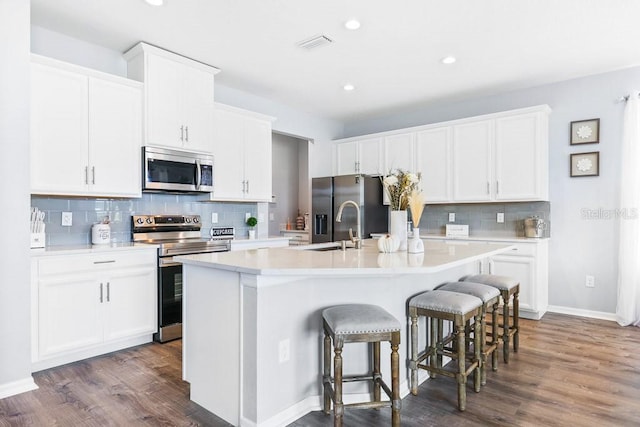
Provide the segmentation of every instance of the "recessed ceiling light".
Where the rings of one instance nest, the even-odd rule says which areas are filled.
[[[162,6],[164,2],[164,0],[145,0],[149,5],[156,6]]]
[[[456,58],[453,56],[447,56],[443,58],[442,58],[441,62],[444,64],[452,64],[456,62]]]
[[[350,30],[355,30],[359,29],[361,25],[359,21],[355,19],[349,19],[345,24],[345,28],[349,29]]]
[[[344,90],[347,91],[353,91],[355,88],[356,87],[352,84],[345,84],[343,87]]]

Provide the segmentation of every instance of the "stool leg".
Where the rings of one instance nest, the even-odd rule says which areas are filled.
[[[485,372],[483,356],[480,350],[485,346],[482,344],[485,339],[481,332],[482,328],[481,323],[481,314],[482,310],[481,309],[475,317],[474,328],[474,358],[477,364],[477,365],[474,371],[474,384],[475,392],[480,392],[482,377],[484,376],[486,384],[486,372]]]
[[[514,352],[518,352],[519,342],[519,287],[515,292],[513,296],[513,326],[514,330],[513,341],[513,346]]]
[[[442,319],[438,319],[437,322],[437,337],[436,342],[438,349],[443,351],[444,327],[444,323]],[[437,367],[440,368],[443,366],[443,359],[442,352],[440,351],[437,355]]]
[[[497,300],[493,307],[492,314],[492,335],[491,339],[492,345],[495,345],[495,348],[492,354],[492,370],[497,372],[498,364],[498,317],[499,303]]]
[[[458,367],[458,371],[456,376],[458,389],[458,407],[460,411],[464,411],[466,408],[466,377],[465,373],[466,369],[465,363],[465,341],[464,324],[460,324],[457,320],[454,323],[455,344],[457,356]]]
[[[329,335],[325,331],[324,343],[323,347],[324,357],[323,365],[324,371],[323,380],[323,384],[324,404],[323,411],[326,415],[330,415],[331,403],[331,389],[330,385],[331,381],[331,340]]]
[[[509,362],[509,339],[510,341],[509,332],[509,325],[510,321],[509,317],[509,295],[508,291],[502,291],[503,303],[503,353],[504,361],[507,365]]]
[[[341,357],[342,348],[337,345],[334,349],[335,354],[334,359],[334,384],[335,388],[334,397],[334,427],[342,427],[343,423],[343,419],[344,407],[342,397],[342,355]]]
[[[391,350],[391,369],[392,391],[392,427],[400,427],[400,417],[401,403],[399,385],[399,355],[398,351],[400,339],[400,334],[399,332],[392,335]]]
[[[431,335],[429,341],[429,350],[428,348],[429,355],[428,359],[429,363],[432,368],[437,368],[438,348],[439,343],[438,336],[438,320],[433,318],[429,319]],[[429,374],[430,378],[436,378],[435,371],[430,371]]]
[[[381,391],[380,380],[381,376],[380,367],[380,341],[372,343],[373,349],[373,373],[372,377],[373,383],[373,396],[375,402],[379,402],[381,398]]]
[[[481,355],[482,359],[481,378],[481,385],[486,385],[487,376],[486,373],[487,358],[486,351],[486,310],[483,304],[482,311],[480,321],[480,338],[479,342]]]
[[[417,314],[415,317],[412,312],[411,317],[411,332],[410,336],[411,340],[411,356],[410,369],[411,373],[410,382],[411,392],[413,395],[417,395],[418,379],[418,370],[417,366],[418,354],[418,324],[417,326],[418,319]]]

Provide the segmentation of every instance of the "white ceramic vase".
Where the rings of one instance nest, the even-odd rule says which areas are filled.
[[[419,236],[419,228],[414,228],[413,230],[413,234],[412,238],[408,241],[407,246],[407,251],[410,253],[423,253],[424,251],[424,245],[422,241]]]
[[[249,239],[252,240],[256,238],[256,231],[255,229],[251,229],[248,231],[249,237]]]
[[[389,233],[399,242],[398,249],[400,251],[407,251],[407,218],[408,218],[406,210],[391,210],[389,218]]]

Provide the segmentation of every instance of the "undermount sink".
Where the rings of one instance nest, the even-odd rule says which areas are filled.
[[[303,248],[303,250],[324,252],[325,251],[330,251],[343,250],[341,242],[330,242],[332,243],[318,244],[318,246],[310,245],[307,247]],[[347,249],[354,249],[354,247],[350,245],[349,245],[344,248]]]

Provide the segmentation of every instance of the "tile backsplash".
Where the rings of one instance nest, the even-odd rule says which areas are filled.
[[[420,233],[437,234],[445,235],[445,226],[448,222],[449,213],[455,213],[455,224],[469,224],[469,235],[490,235],[498,237],[505,237],[524,236],[524,229],[523,220],[532,216],[537,216],[547,222],[546,236],[550,236],[550,202],[518,202],[514,203],[461,204],[441,205],[427,205],[421,218],[420,225]],[[495,220],[500,212],[504,213],[504,223],[499,223]]]
[[[206,203],[198,201],[198,195],[183,195],[144,193],[140,199],[65,198],[61,197],[31,196],[31,205],[45,212],[46,246],[73,245],[91,244],[91,228],[93,224],[99,222],[107,215],[110,220],[112,242],[127,242],[131,240],[131,216],[135,214],[200,214],[202,221],[202,236],[208,239],[211,226],[230,226],[235,227],[236,236],[241,238],[247,235],[248,228],[245,223],[246,212],[257,217],[257,205],[253,203]],[[72,226],[61,226],[62,212],[72,212]],[[212,225],[211,216],[214,212],[218,214],[218,222]],[[258,224],[258,234],[261,235],[260,230],[262,224]]]

